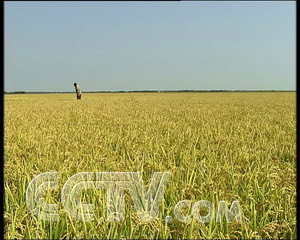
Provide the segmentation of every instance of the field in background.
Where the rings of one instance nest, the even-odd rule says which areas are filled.
[[[296,238],[296,104],[294,92],[250,93],[131,93],[83,94],[83,100],[77,101],[75,94],[41,94],[5,95],[4,109],[5,119],[5,214],[5,238],[12,238],[183,238]],[[110,223],[106,221],[105,192],[87,194],[87,203],[95,203],[95,222],[81,222],[69,217],[60,206],[60,218],[58,222],[39,221],[29,211],[26,205],[26,189],[30,181],[39,174],[51,171],[58,171],[60,190],[67,179],[78,172],[103,172],[108,171],[141,172],[147,188],[154,172],[171,172],[171,176],[158,217],[155,221],[147,223],[139,222],[129,199],[126,200],[126,216],[123,223]],[[170,224],[164,223],[167,215],[173,216],[173,209],[178,202],[186,199],[194,203],[200,200],[209,200],[217,207],[218,201],[225,200],[229,204],[236,200],[240,201],[243,214],[243,223],[217,223],[213,221],[204,224],[194,220],[186,224],[175,220]],[[48,196],[49,202],[60,204],[60,192],[53,192]]]

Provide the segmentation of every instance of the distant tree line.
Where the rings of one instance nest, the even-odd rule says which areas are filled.
[[[23,91],[14,91],[10,92],[4,91],[5,94],[24,94],[27,92]]]

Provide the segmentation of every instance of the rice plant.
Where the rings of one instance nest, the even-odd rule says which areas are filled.
[[[296,109],[295,92],[259,92],[237,93],[217,93],[84,93],[82,100],[76,100],[75,94],[41,94],[5,95],[5,154],[4,158],[5,190],[5,238],[44,238],[48,239],[75,238],[164,238],[234,238],[296,238]],[[94,190],[84,191],[81,196],[83,201],[94,204],[95,220],[87,222],[72,218],[62,206],[60,199],[62,186],[73,175],[82,172],[141,172],[147,190],[154,172],[170,172],[171,176],[162,201],[157,218],[150,222],[140,222],[128,193],[126,196],[126,214],[123,222],[108,222],[106,218],[106,192]],[[217,208],[218,202],[224,199],[228,204],[239,200],[242,212],[243,222],[216,222],[214,217],[209,223],[201,223],[192,217],[188,223],[181,222],[174,218],[174,206],[182,200],[188,200],[194,203],[201,200],[208,200]],[[55,222],[40,220],[30,212],[26,204],[26,189],[33,178],[44,172],[58,172],[59,191],[50,191],[45,197],[48,203],[55,203],[59,205],[59,220]],[[189,215],[191,210],[187,208],[184,214]],[[170,222],[165,221],[167,217],[173,218]]]

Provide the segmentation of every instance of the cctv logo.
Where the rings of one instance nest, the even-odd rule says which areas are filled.
[[[61,202],[64,209],[73,217],[82,221],[94,221],[94,204],[84,204],[80,202],[80,196],[82,191],[89,189],[106,190],[107,202],[107,221],[123,221],[125,214],[125,200],[124,202],[125,191],[129,192],[136,211],[140,221],[150,221],[156,217],[167,185],[171,174],[167,172],[162,173],[160,172],[154,172],[148,191],[146,193],[142,178],[139,172],[97,172],[96,174],[91,172],[83,172],[74,175],[66,181],[61,192]],[[58,212],[58,204],[50,204],[45,201],[45,193],[49,190],[58,190],[58,172],[46,172],[35,177],[30,183],[26,192],[26,203],[31,212],[40,219],[51,221],[57,221],[59,217]]]

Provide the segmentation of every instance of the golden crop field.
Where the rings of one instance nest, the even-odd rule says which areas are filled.
[[[208,93],[84,93],[82,100],[76,100],[75,94],[35,94],[5,95],[4,109],[5,117],[5,155],[4,159],[5,189],[5,238],[12,238],[127,238],[244,238],[296,238],[296,92],[235,92]],[[60,192],[65,182],[73,175],[81,172],[141,172],[147,190],[154,172],[171,172],[170,178],[156,220],[149,222],[142,222],[138,219],[129,195],[126,195],[126,216],[122,222],[108,222],[106,218],[106,191],[88,190],[82,193],[83,202],[95,204],[95,220],[90,222],[80,221],[71,217],[61,205]],[[183,200],[190,200],[193,204],[201,200],[210,201],[217,209],[219,200],[226,201],[229,208],[232,201],[239,201],[242,213],[242,222],[215,221],[215,216],[207,223],[200,222],[193,218],[188,222],[180,222],[174,218],[174,205]],[[59,191],[48,191],[45,197],[48,203],[57,203],[59,207],[59,221],[53,222],[39,219],[30,212],[26,204],[26,189],[33,178],[44,172],[58,172]],[[173,222],[166,222],[167,215],[173,217]],[[187,209],[183,214],[188,215],[192,209]],[[203,217],[207,214],[202,208]]]

